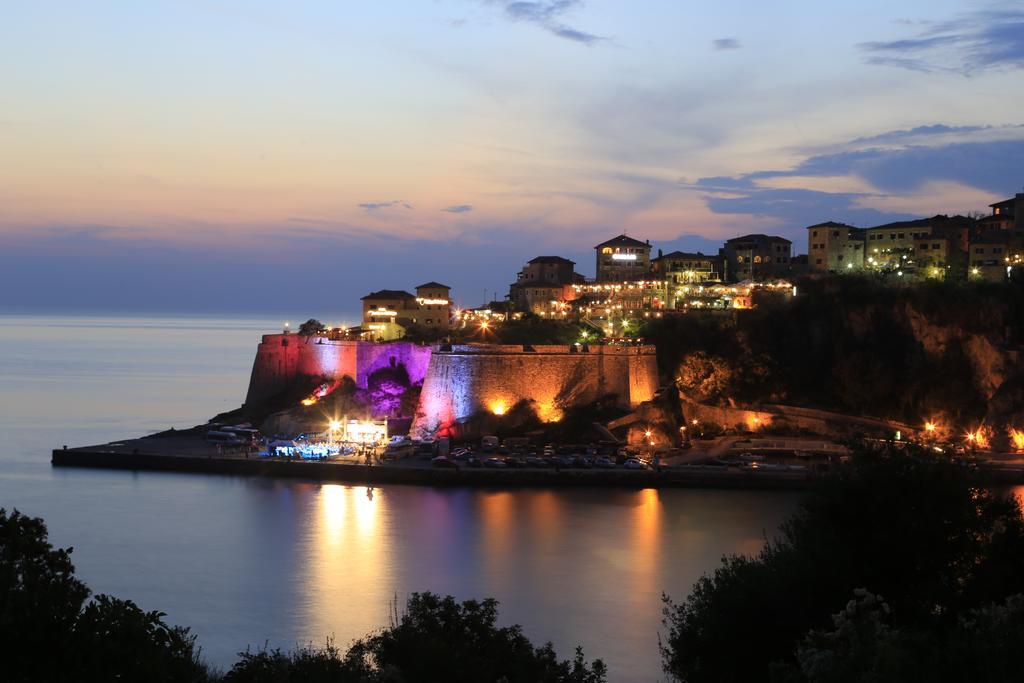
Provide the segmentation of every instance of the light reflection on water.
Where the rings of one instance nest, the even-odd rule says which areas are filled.
[[[163,609],[171,622],[193,626],[208,658],[223,666],[248,645],[288,646],[333,635],[341,645],[387,623],[391,601],[425,590],[468,598],[497,597],[502,623],[520,623],[534,642],[553,641],[563,657],[579,642],[590,657],[602,656],[612,668],[612,681],[660,679],[657,645],[662,591],[681,599],[700,575],[715,568],[723,553],[756,551],[796,501],[790,493],[728,491],[584,489],[559,490],[437,489],[401,486],[372,488],[250,478],[49,468],[49,449],[57,445],[105,442],[170,426],[189,426],[241,402],[259,333],[277,328],[277,321],[0,317],[0,504],[46,518],[55,544],[75,546],[74,559],[80,576],[95,590],[133,599],[146,609]]]

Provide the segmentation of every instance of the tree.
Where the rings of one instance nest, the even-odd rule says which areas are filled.
[[[100,595],[85,605],[89,589],[74,576],[74,568],[70,559],[71,549],[55,549],[49,544],[46,527],[41,519],[26,517],[15,509],[9,514],[0,507],[0,641],[8,654],[3,660],[3,679],[9,681],[53,681],[140,680],[161,682],[206,680],[210,675],[198,659],[193,636],[185,628],[166,626],[160,612],[144,612],[131,602]]]
[[[311,318],[299,326],[298,333],[300,336],[307,337],[313,336],[325,330],[326,328],[324,324],[317,320]]]
[[[716,401],[729,397],[731,385],[733,379],[731,366],[722,358],[702,351],[686,355],[676,371],[676,385],[682,394],[699,402]]]
[[[0,640],[7,652],[18,655],[4,659],[5,678],[16,681],[56,679],[61,668],[52,655],[68,651],[74,635],[77,617],[89,593],[88,588],[74,576],[74,568],[70,558],[72,549],[55,549],[48,543],[46,526],[41,519],[27,517],[14,509],[9,515],[0,507]]]
[[[246,653],[225,677],[225,682],[246,683],[293,680],[312,681],[369,682],[401,681],[408,683],[443,681],[451,683],[490,681],[534,683],[603,683],[607,672],[600,659],[588,664],[578,647],[573,661],[559,661],[551,643],[536,647],[524,636],[519,626],[496,627],[498,602],[494,600],[456,602],[452,596],[442,597],[429,593],[413,593],[401,617],[395,617],[390,627],[356,642],[344,655],[330,643],[323,649],[305,647],[286,655],[278,650],[260,652],[253,655]]]
[[[662,648],[664,670],[674,677],[686,682],[765,680],[773,662],[793,663],[798,641],[811,630],[827,627],[832,612],[858,587],[887,597],[899,621],[896,625],[937,628],[969,610],[1024,591],[1024,521],[1016,499],[978,486],[969,472],[927,450],[859,450],[850,467],[822,480],[780,529],[780,533],[755,556],[728,556],[712,575],[702,577],[684,602],[677,604],[666,598],[665,622],[668,632]],[[736,657],[736,647],[742,647],[743,657]]]

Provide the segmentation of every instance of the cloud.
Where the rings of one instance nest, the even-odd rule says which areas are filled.
[[[441,210],[446,212],[458,214],[465,213],[472,211],[475,208],[471,205],[465,204],[455,205],[447,207]]]
[[[720,38],[712,41],[712,45],[715,50],[729,50],[740,49],[742,46],[741,42],[737,39],[733,38]]]
[[[1024,126],[997,127],[983,126],[948,126],[939,124],[884,133],[851,141],[845,150],[809,156],[789,170],[765,170],[733,176],[705,177],[688,187],[703,192],[706,206],[716,214],[744,214],[770,220],[776,225],[794,229],[831,219],[863,226],[942,212],[965,212],[984,208],[986,198],[1010,195],[1021,181],[1020,159],[1024,156]],[[918,214],[906,213],[917,206]],[[992,137],[973,139],[971,135]]]
[[[955,19],[938,23],[924,22],[924,27],[911,37],[887,41],[873,41],[857,45],[866,55],[866,63],[925,72],[952,72],[970,76],[994,68],[1015,69],[1024,68],[1024,9],[985,10],[962,14]]]
[[[391,201],[359,203],[357,206],[367,211],[373,211],[391,208],[402,208],[410,210],[414,207],[410,204],[401,200],[391,200]]]
[[[499,3],[503,6],[506,15],[513,20],[531,23],[560,38],[587,45],[592,45],[606,40],[606,38],[576,28],[563,23],[562,17],[574,9],[583,5],[582,0],[549,0],[508,2],[503,0]]]

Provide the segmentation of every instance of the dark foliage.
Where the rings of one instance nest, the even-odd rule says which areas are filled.
[[[299,325],[298,333],[300,336],[309,337],[324,331],[326,327],[323,323],[315,319],[310,319]]]
[[[345,654],[329,643],[323,648],[303,648],[287,654],[277,650],[246,653],[225,677],[226,681],[249,683],[285,681],[338,681],[426,683],[436,681],[475,683],[479,681],[538,683],[602,683],[605,679],[605,667],[599,660],[587,664],[579,648],[573,661],[559,661],[550,643],[540,647],[533,646],[518,626],[497,627],[497,602],[493,600],[456,602],[451,596],[442,597],[429,593],[416,593],[410,597],[404,613],[390,627],[356,642]]]
[[[924,416],[942,413],[952,418],[978,419],[986,414],[986,401],[975,380],[975,370],[960,339],[955,339],[939,354],[928,353],[915,331],[915,323],[981,336],[996,342],[1021,343],[1024,339],[1024,287],[978,283],[938,283],[909,287],[889,287],[869,278],[842,276],[799,283],[802,294],[791,302],[767,302],[754,310],[724,314],[697,314],[653,320],[646,324],[640,334],[658,347],[659,370],[666,381],[674,381],[684,358],[701,351],[732,370],[726,390],[728,397],[747,403],[774,402],[821,407],[851,413],[916,422]]]
[[[208,673],[198,660],[198,653],[188,629],[165,625],[160,612],[144,612],[132,603],[101,595],[86,604],[89,589],[74,577],[74,568],[70,560],[71,549],[55,549],[48,543],[46,526],[41,519],[27,517],[15,510],[9,513],[0,508],[0,639],[7,654],[3,660],[3,681],[103,681],[114,680],[166,682],[207,680]]]
[[[970,472],[927,451],[866,450],[857,454],[851,467],[822,481],[801,503],[798,510],[756,557],[728,556],[714,575],[702,577],[682,604],[666,601],[667,641],[662,645],[665,671],[687,682],[766,680],[772,662],[792,663],[798,642],[809,630],[827,628],[831,614],[859,588],[888,597],[898,626],[942,631],[955,623],[958,616],[1024,590],[1024,523],[1016,500],[974,485]]]

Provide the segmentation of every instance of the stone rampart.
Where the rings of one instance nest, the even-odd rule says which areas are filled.
[[[437,347],[431,357],[412,431],[415,436],[428,436],[484,410],[501,415],[522,400],[530,400],[541,419],[552,421],[560,419],[564,408],[591,402],[605,395],[614,395],[623,407],[634,407],[654,396],[658,381],[654,347],[591,347],[586,352],[570,346],[453,345]]]
[[[304,337],[294,334],[264,335],[258,347],[246,399],[247,405],[257,404],[287,389],[302,378],[317,378],[340,379],[347,376],[353,379],[358,386],[365,388],[370,374],[382,368],[401,365],[405,367],[413,384],[422,382],[426,373],[432,348],[408,342],[378,343],[355,341],[339,341],[316,337]]]

